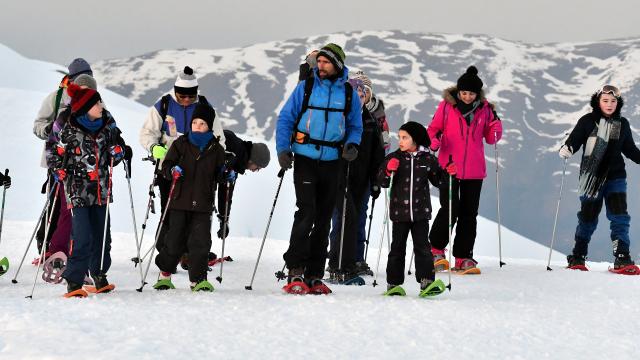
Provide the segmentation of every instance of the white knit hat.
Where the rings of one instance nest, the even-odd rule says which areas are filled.
[[[191,94],[196,94],[197,92],[198,84],[197,79],[192,68],[185,66],[183,70],[179,73],[175,83],[174,88],[175,92],[186,95]]]

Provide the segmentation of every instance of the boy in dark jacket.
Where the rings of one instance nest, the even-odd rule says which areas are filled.
[[[582,147],[583,151],[579,179],[579,190],[581,208],[578,214],[578,224],[575,235],[575,245],[571,255],[567,256],[569,268],[584,268],[590,239],[597,226],[599,214],[604,201],[606,208],[606,214],[611,223],[611,239],[613,243],[614,268],[634,273],[640,271],[634,264],[629,252],[630,240],[629,235],[630,217],[627,211],[626,188],[626,173],[623,155],[636,163],[640,163],[640,151],[635,145],[628,120],[620,115],[623,104],[623,99],[618,88],[610,85],[606,85],[592,95],[591,102],[592,112],[581,117],[566,142],[561,148],[559,154],[565,161]]]
[[[380,169],[378,177],[378,181],[383,188],[387,188],[391,185],[389,209],[389,216],[393,224],[391,249],[388,256],[387,271],[387,290],[384,295],[406,295],[405,290],[401,286],[404,281],[405,255],[407,237],[411,230],[414,246],[416,273],[416,279],[420,284],[421,289],[420,297],[438,295],[444,291],[444,285],[441,280],[435,280],[435,273],[428,238],[429,220],[431,216],[431,208],[429,186],[430,181],[436,188],[447,179],[446,172],[454,176],[457,170],[454,163],[447,165],[447,172],[440,168],[436,158],[427,151],[429,142],[426,130],[420,123],[410,121],[401,126],[398,134],[399,140],[399,149],[387,156]]]
[[[212,131],[215,112],[209,105],[198,104],[193,112],[190,132],[179,137],[170,147],[163,162],[162,173],[167,179],[173,179],[175,186],[168,205],[170,224],[165,238],[165,242],[154,261],[161,271],[157,282],[154,289],[163,290],[176,288],[171,281],[171,273],[174,272],[182,254],[188,249],[189,266],[188,270],[192,291],[213,291],[213,287],[207,280],[207,270],[208,255],[211,244],[211,221],[216,187],[224,162],[224,150]]]
[[[107,204],[113,201],[111,181],[112,167],[118,164],[124,157],[124,143],[114,120],[103,107],[100,95],[97,91],[89,88],[84,89],[71,83],[66,90],[71,97],[69,115],[66,122],[56,122],[60,128],[59,132],[53,131],[47,144],[47,163],[53,172],[55,181],[63,186],[67,205],[72,211],[72,228],[69,260],[62,276],[67,282],[67,293],[64,297],[86,297],[87,293],[83,288],[85,275],[88,270],[94,282],[96,292],[100,293],[112,291],[116,287],[108,283],[106,275],[111,263],[110,252],[110,225],[107,216]]]

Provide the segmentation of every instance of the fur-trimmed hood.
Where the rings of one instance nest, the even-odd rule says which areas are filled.
[[[598,115],[598,118],[603,117],[602,111],[601,110],[599,106],[599,95],[596,91],[591,97],[590,104],[592,108],[592,112],[597,115]],[[617,97],[618,102],[616,109],[612,115],[613,118],[619,118],[621,115],[621,110],[624,105],[624,101],[622,97],[623,96]]]
[[[456,86],[451,86],[453,87],[446,88],[443,92],[442,96],[445,101],[453,106],[455,106],[458,100],[457,97],[458,90]],[[488,102],[485,96],[484,90],[481,90],[478,95],[477,100],[479,100],[483,103],[487,102],[491,109],[495,109],[494,104]]]

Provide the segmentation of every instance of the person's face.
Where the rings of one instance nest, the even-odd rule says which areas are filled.
[[[102,101],[98,101],[87,113],[89,117],[92,121],[102,117],[103,107]]]
[[[371,90],[370,90],[367,88],[365,88],[365,95],[363,104],[367,104],[371,100],[372,94]]]
[[[317,61],[318,74],[322,79],[335,75],[337,72],[335,68],[331,62],[325,57],[323,56],[319,56],[316,61]]]
[[[176,93],[175,93],[177,101],[181,106],[188,106],[192,104],[196,101],[196,95],[187,95]]]
[[[600,97],[599,104],[601,110],[603,114],[607,116],[611,116],[615,111],[617,106],[618,101],[616,97],[611,94],[607,94],[603,93]]]
[[[404,130],[399,130],[398,134],[399,138],[399,147],[401,151],[407,151],[411,152],[416,151],[417,147],[415,143],[409,133]]]
[[[364,89],[362,87],[358,87],[357,90],[358,96],[360,100],[361,105],[365,106],[364,105],[366,102],[366,98]]]
[[[191,124],[191,128],[192,132],[196,132],[203,133],[209,130],[207,123],[203,120],[199,118],[194,118]]]
[[[251,171],[252,172],[257,172],[263,169],[256,164],[249,160],[247,163],[247,170]]]
[[[468,91],[459,91],[459,99],[468,105],[474,102],[477,96],[478,95],[474,92]]]

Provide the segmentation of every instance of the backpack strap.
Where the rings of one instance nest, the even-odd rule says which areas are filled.
[[[351,105],[353,93],[353,88],[351,84],[347,81],[344,85],[345,85],[345,106],[343,112],[345,119],[347,117],[351,110]]]
[[[160,111],[160,115],[163,121],[163,123],[166,119],[167,114],[168,112],[168,108],[170,96],[170,94],[166,94],[161,98]]]
[[[301,109],[295,121],[291,138],[291,143],[296,142],[296,135],[298,127],[303,115],[309,107],[309,103],[310,97],[312,92],[315,79],[313,74],[305,79],[303,100],[302,104]]]
[[[58,90],[56,95],[54,107],[54,111],[53,116],[55,122],[56,117],[57,119],[59,108],[60,110],[60,105],[63,93],[65,88],[61,86]]]

